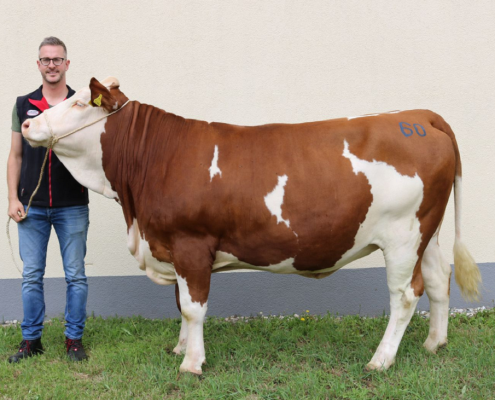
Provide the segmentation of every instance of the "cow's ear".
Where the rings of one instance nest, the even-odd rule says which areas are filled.
[[[101,107],[110,112],[114,111],[117,103],[117,99],[110,93],[110,91],[95,78],[92,78],[89,86],[91,93],[91,98],[89,104],[96,107]]]

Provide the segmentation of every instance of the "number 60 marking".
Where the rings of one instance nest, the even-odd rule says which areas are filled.
[[[413,124],[412,126],[415,130],[411,129],[411,124],[404,122],[400,122],[399,124],[402,134],[406,137],[410,137],[414,132],[415,131],[418,135],[422,137],[426,136],[426,131],[424,127],[422,125],[418,124]],[[422,132],[421,132],[417,129],[420,128]]]

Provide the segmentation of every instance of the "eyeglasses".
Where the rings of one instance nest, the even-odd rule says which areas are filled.
[[[39,59],[40,63],[44,66],[48,66],[52,61],[55,66],[60,66],[63,62],[66,59],[64,58],[58,58],[60,57],[54,58],[48,58],[44,57],[46,58],[41,58]]]

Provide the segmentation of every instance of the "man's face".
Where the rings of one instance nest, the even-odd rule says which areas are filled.
[[[69,68],[70,61],[66,59],[66,55],[62,46],[47,45],[42,47],[39,52],[39,58],[63,58],[64,60],[61,65],[58,66],[54,65],[53,61],[50,61],[49,65],[45,66],[38,60],[37,62],[38,68],[41,73],[42,77],[44,81],[50,84],[55,84],[61,81],[64,77],[66,72]]]

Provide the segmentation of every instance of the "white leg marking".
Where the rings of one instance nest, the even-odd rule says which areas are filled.
[[[277,217],[277,224],[281,222],[285,223],[287,227],[290,227],[290,221],[282,218],[282,208],[284,198],[285,190],[284,188],[286,184],[288,179],[288,175],[278,176],[278,182],[276,186],[273,191],[268,194],[264,197],[265,203],[267,207],[271,214]]]
[[[182,317],[181,326],[178,344],[177,345],[173,350],[174,353],[178,355],[185,354],[187,347],[188,329],[188,325],[187,320],[183,315]]]
[[[190,372],[201,375],[202,371],[201,367],[205,360],[205,355],[203,335],[203,324],[207,309],[207,302],[203,306],[198,302],[193,302],[189,290],[186,280],[177,274],[177,282],[179,286],[181,310],[183,318],[187,320],[187,343],[185,356],[180,368],[180,372]]]
[[[449,287],[451,271],[451,267],[441,252],[437,239],[438,231],[430,241],[424,253],[422,261],[422,272],[425,289],[430,302],[430,323],[429,334],[423,346],[429,351],[435,353],[437,349],[447,343],[448,318],[449,312]]]
[[[417,260],[417,252],[404,252],[399,243],[397,243],[392,251],[385,253],[386,266],[387,272],[387,281],[390,293],[390,303],[391,313],[389,322],[383,338],[373,357],[367,367],[369,369],[387,369],[394,363],[396,354],[403,335],[412,316],[416,307],[419,297],[414,296],[414,290],[410,285],[415,264]]]
[[[214,152],[214,154],[211,165],[209,169],[210,173],[210,182],[211,182],[214,176],[218,174],[221,178],[222,172],[218,166],[219,151],[217,145],[215,145]]]

